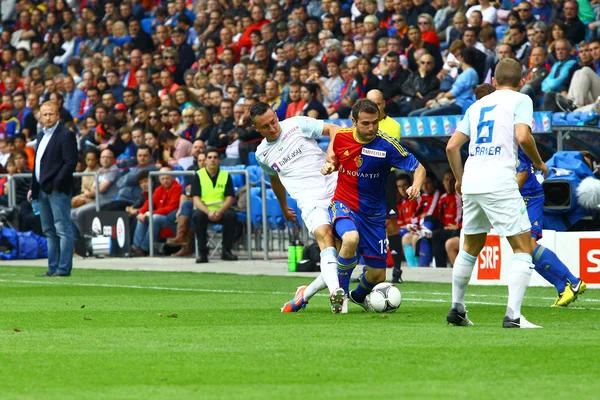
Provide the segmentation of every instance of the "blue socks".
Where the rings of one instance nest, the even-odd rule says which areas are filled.
[[[410,244],[403,244],[403,249],[405,258],[409,267],[417,267],[419,263],[415,256],[415,252],[413,246]]]
[[[575,284],[579,282],[579,278],[575,277],[569,270],[567,266],[558,258],[554,252],[540,245],[535,248],[533,255],[533,262],[535,266],[535,270],[545,279],[554,285],[559,294],[564,292],[564,291],[568,282]]]
[[[338,262],[337,269],[338,279],[340,287],[343,288],[346,295],[349,291],[350,279],[351,279],[352,273],[358,262],[358,258],[355,254],[352,258],[345,258],[341,256],[338,256],[337,261]]]
[[[357,302],[361,303],[365,300],[366,296],[370,293],[375,285],[368,282],[364,274],[362,274],[359,280],[359,284],[357,285],[356,289],[352,291],[352,298]]]

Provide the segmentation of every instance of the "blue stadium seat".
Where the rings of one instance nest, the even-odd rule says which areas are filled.
[[[559,113],[554,113],[552,116],[552,124],[555,125],[567,125],[566,117],[567,113],[563,112],[557,112]]]
[[[248,156],[249,160],[249,166],[258,166],[258,162],[256,158],[256,153],[254,152],[249,152]]]
[[[296,220],[299,226],[302,224],[301,211],[298,206],[296,200],[292,198],[288,195],[287,200],[289,208],[292,208],[295,212],[297,217]]]
[[[591,110],[590,111],[584,112],[581,113],[580,120],[585,123],[595,119],[598,118],[598,114],[595,111]]]
[[[571,112],[566,115],[566,120],[568,125],[579,125],[581,122],[580,118],[581,114],[580,112]]]
[[[508,26],[509,25],[500,25],[496,27],[496,31],[497,39],[500,40],[504,38],[505,31],[507,30]]]
[[[261,197],[261,187],[259,186],[257,187],[251,187],[250,190],[250,194],[251,198],[253,196]]]
[[[251,196],[251,223],[254,228],[258,229],[262,229],[262,199],[258,196]]]
[[[257,166],[248,166],[247,169],[249,173],[250,177],[250,181],[252,185],[260,186],[260,183],[262,171],[261,167]],[[270,182],[268,174],[265,174],[265,176],[266,182],[268,187],[270,187]]]
[[[267,214],[268,228],[271,230],[284,230],[286,226],[284,217],[278,201],[275,197],[267,197]]]
[[[327,151],[328,145],[329,147],[329,142],[319,142],[318,145],[323,151]]]
[[[186,177],[182,175],[178,175],[174,178],[183,186],[185,186],[186,181]],[[184,170],[181,166],[177,165],[176,164],[173,168],[173,171],[184,171]]]

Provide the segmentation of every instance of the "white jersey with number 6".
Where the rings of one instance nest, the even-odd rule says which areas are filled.
[[[515,124],[525,124],[532,128],[533,114],[533,104],[529,96],[510,90],[498,90],[474,103],[467,111],[463,119],[458,125],[457,130],[470,137],[469,155],[465,165],[462,183],[462,193],[469,194],[490,193],[508,189],[518,189],[516,178],[516,168],[519,163],[517,154],[518,144],[515,135]]]
[[[326,160],[326,156],[315,140],[321,137],[324,129],[324,121],[306,117],[293,117],[280,122],[282,130],[281,134],[275,142],[269,142],[265,139],[261,142],[256,151],[257,160],[259,164],[267,174],[273,175],[277,174],[290,196],[296,200],[303,213],[317,202],[330,202],[336,187],[337,179],[337,173],[325,176],[320,173],[320,169]]]

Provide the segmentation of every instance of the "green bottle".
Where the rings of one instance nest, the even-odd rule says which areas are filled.
[[[296,263],[298,263],[302,261],[303,260],[303,256],[304,246],[303,242],[299,240],[298,239],[295,243],[295,255]]]
[[[295,242],[291,240],[290,241],[288,247],[288,271],[291,272],[296,272],[297,259]]]

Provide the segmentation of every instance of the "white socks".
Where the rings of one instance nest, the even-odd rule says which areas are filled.
[[[340,286],[339,284],[337,272],[337,252],[334,247],[330,247],[323,250],[320,254],[320,264],[321,274],[305,289],[304,296],[305,300],[307,301],[319,291],[327,287],[330,293],[332,292]]]
[[[532,263],[532,256],[527,253],[517,253],[513,255],[512,266],[508,280],[508,290],[509,288],[508,302],[506,315],[511,319],[515,319],[521,317],[521,308],[525,292],[529,284],[534,266]]]
[[[456,309],[457,311],[462,313],[466,311],[464,301],[467,285],[470,280],[474,266],[476,261],[476,257],[470,255],[463,250],[461,250],[456,259],[453,270],[452,279],[452,307]]]

